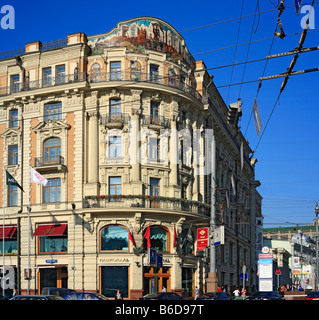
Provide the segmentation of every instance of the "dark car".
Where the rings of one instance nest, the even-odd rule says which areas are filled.
[[[63,297],[64,296],[69,293],[74,292],[75,292],[75,290],[64,288],[46,287],[41,290],[41,295],[54,295]]]
[[[181,296],[175,293],[171,292],[158,292],[156,293],[150,293],[144,296],[139,298],[139,300],[185,300]]]
[[[62,297],[54,295],[18,295],[14,297],[9,300],[65,300]]]
[[[85,292],[72,292],[70,293],[69,293],[62,297],[66,300],[109,300],[105,296],[99,293]]]
[[[261,291],[253,293],[251,296],[250,296],[245,299],[247,300],[285,300],[283,296],[277,292],[275,291]]]
[[[233,299],[228,293],[224,292],[208,292],[210,293],[206,293],[198,297],[197,300],[231,300]]]
[[[307,294],[306,299],[307,300],[319,300],[319,291],[311,291]]]

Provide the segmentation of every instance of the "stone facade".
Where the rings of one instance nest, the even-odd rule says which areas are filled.
[[[216,145],[216,223],[225,226],[225,244],[216,248],[217,282],[230,288],[240,284],[239,275],[244,261],[249,273],[248,287],[256,286],[256,199],[259,182],[255,180],[254,165],[256,161],[251,156],[252,151],[240,130],[238,120],[241,115],[240,102],[226,106],[207,71],[203,61],[195,61],[189,53],[183,39],[173,27],[159,19],[144,17],[121,22],[109,33],[87,38],[84,33],[70,34],[67,41],[56,48],[47,48],[39,42],[28,43],[23,54],[0,60],[0,170],[4,178],[5,168],[23,186],[25,193],[10,188],[0,181],[1,207],[5,207],[5,228],[13,227],[14,233],[4,241],[15,244],[16,250],[5,250],[5,264],[15,267],[16,285],[21,292],[38,292],[45,286],[69,287],[76,290],[97,291],[111,296],[118,285],[126,297],[134,300],[153,289],[173,291],[189,297],[194,296],[195,285],[204,290],[209,266],[209,250],[196,251],[196,229],[209,225],[211,197],[210,190],[210,134],[214,134]],[[144,234],[150,225],[153,245],[163,251],[163,265],[156,270],[149,266]],[[29,182],[30,165],[49,180],[48,187]],[[47,233],[33,235],[43,227],[47,226]],[[130,231],[134,239],[135,247],[128,237]],[[31,209],[29,225],[28,210],[29,204]],[[28,265],[31,269],[31,278],[27,272]]]

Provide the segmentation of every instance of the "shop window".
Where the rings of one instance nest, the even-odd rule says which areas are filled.
[[[5,226],[3,230],[3,227],[0,227],[0,253],[3,254],[3,238],[4,240],[4,254],[17,254],[18,250],[17,241],[17,227],[15,226]]]
[[[122,297],[127,298],[128,296],[128,288],[129,290],[128,281],[128,266],[104,266],[100,268],[101,276],[101,292],[104,296],[114,298],[117,291],[119,289],[122,295]]]
[[[113,250],[128,251],[128,231],[125,227],[114,225],[113,226],[109,226],[104,228],[101,230],[100,241],[100,250],[103,251]]]

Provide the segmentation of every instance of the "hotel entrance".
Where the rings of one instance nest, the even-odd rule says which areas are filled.
[[[39,268],[38,287],[38,294],[41,294],[42,289],[45,287],[63,288],[67,288],[68,286],[68,274],[67,267],[65,266],[54,266],[56,267],[46,268]]]
[[[146,294],[154,292],[161,292],[165,286],[168,292],[171,288],[170,285],[170,268],[168,267],[157,268],[149,267],[144,267],[144,294]]]

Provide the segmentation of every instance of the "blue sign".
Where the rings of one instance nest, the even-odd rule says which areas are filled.
[[[295,7],[297,15],[298,17],[299,14],[302,2],[302,0],[294,0]]]
[[[49,260],[45,260],[47,264],[48,263],[51,264],[56,263],[59,261],[56,259],[51,259]]]
[[[240,280],[242,280],[243,282],[244,278],[244,274],[242,273],[240,273]],[[245,273],[245,281],[248,281],[248,273]]]
[[[156,254],[156,267],[158,268],[162,268],[163,266],[163,262],[162,251],[160,251],[158,250]]]
[[[149,247],[148,252],[148,262],[149,266],[154,267],[156,266],[156,250],[154,249],[150,249]]]

